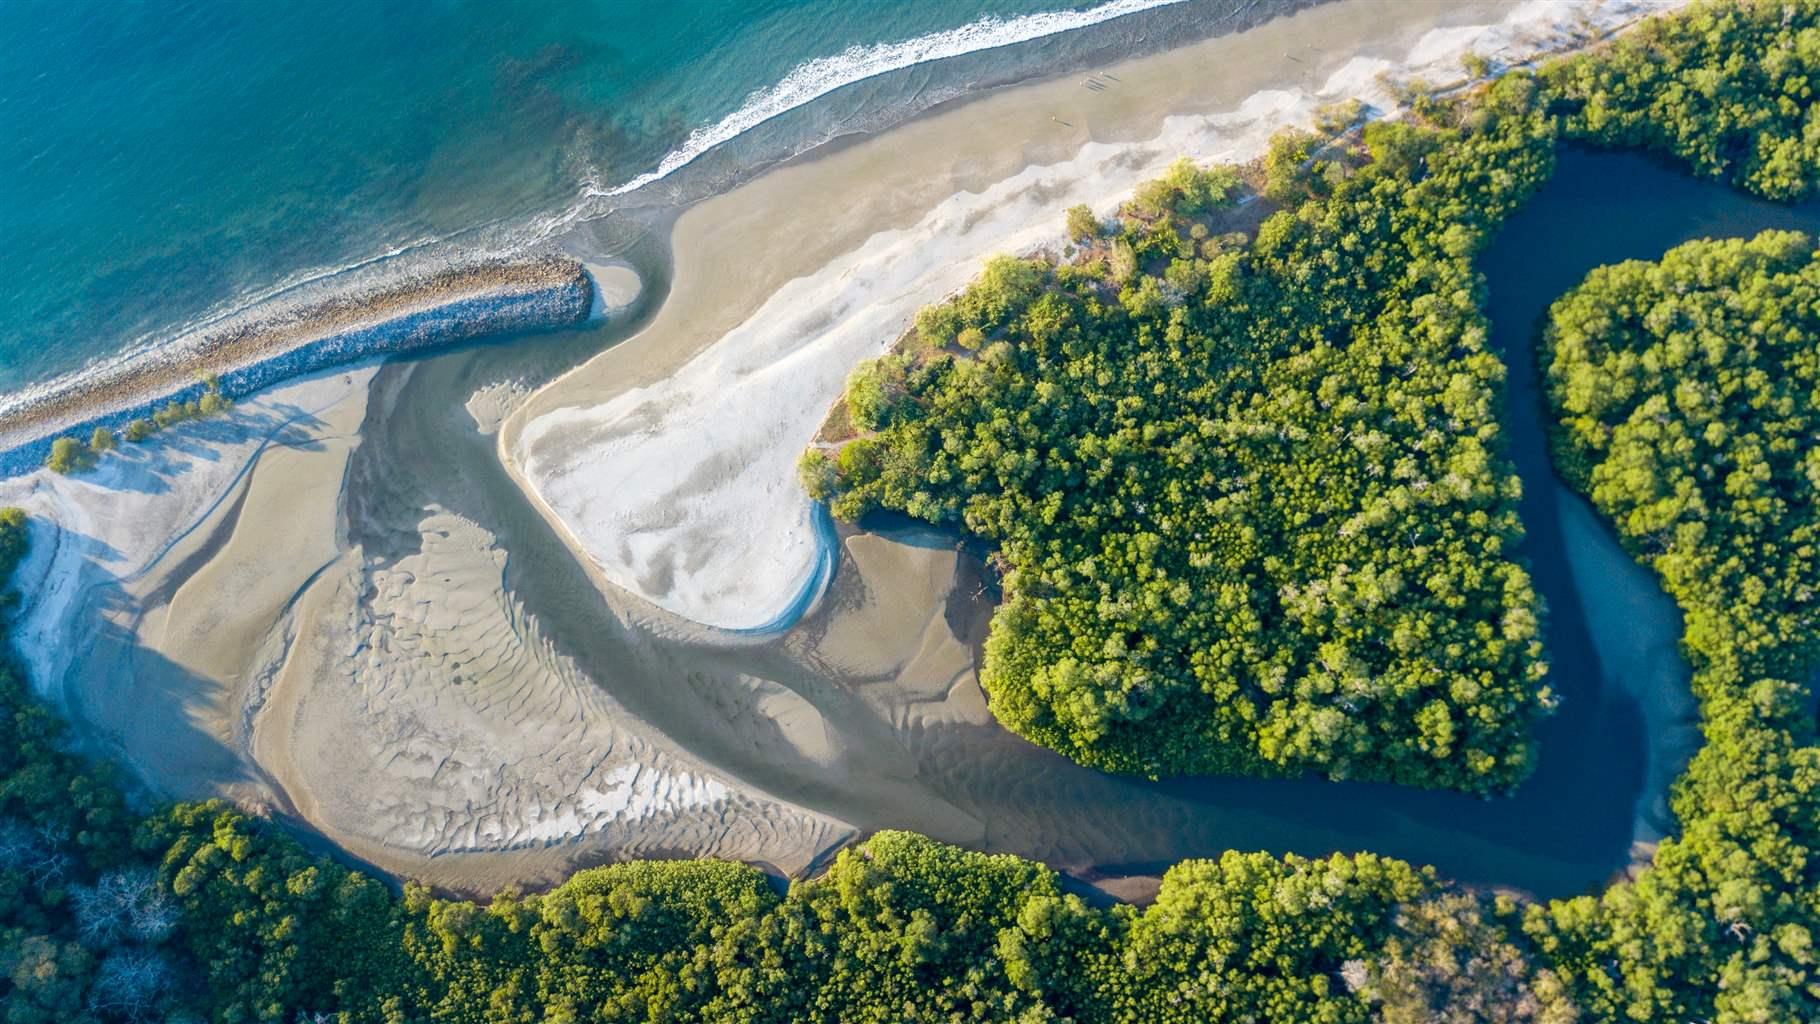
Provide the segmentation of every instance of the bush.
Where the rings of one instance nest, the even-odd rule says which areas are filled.
[[[1101,231],[1101,225],[1088,206],[1081,204],[1069,208],[1066,213],[1067,233],[1071,240],[1083,244],[1097,238]]]
[[[94,463],[93,453],[78,439],[71,437],[63,437],[53,441],[46,463],[47,468],[56,473],[66,475],[76,473],[86,469]]]

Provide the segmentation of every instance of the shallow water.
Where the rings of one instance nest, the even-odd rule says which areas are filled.
[[[383,561],[408,553],[415,541],[416,510],[434,501],[486,525],[512,553],[507,583],[565,653],[630,708],[703,760],[764,790],[867,828],[901,827],[1079,869],[1137,872],[1231,848],[1308,854],[1368,850],[1427,863],[1462,881],[1509,886],[1548,896],[1593,890],[1630,862],[1633,839],[1651,840],[1673,827],[1657,797],[1696,743],[1685,666],[1676,652],[1680,617],[1648,573],[1630,561],[1595,515],[1551,472],[1530,341],[1547,304],[1598,265],[1626,258],[1652,258],[1690,237],[1750,235],[1770,226],[1820,230],[1820,212],[1764,203],[1635,156],[1565,149],[1554,179],[1514,218],[1481,258],[1495,345],[1512,356],[1508,404],[1510,450],[1524,483],[1524,553],[1549,608],[1546,642],[1562,710],[1541,727],[1539,769],[1512,797],[1489,800],[1378,784],[1197,778],[1152,783],[1091,772],[994,727],[908,724],[877,712],[858,683],[808,672],[778,642],[727,648],[675,639],[608,608],[566,548],[503,473],[489,440],[457,428],[461,397],[511,363],[542,358],[544,373],[635,328],[625,324],[551,343],[537,357],[530,346],[481,348],[383,371],[391,395],[376,405],[349,490],[352,537]],[[747,676],[780,682],[820,710],[837,737],[834,762],[784,757],[725,720],[721,700]],[[634,259],[648,265],[660,254],[650,239]]]

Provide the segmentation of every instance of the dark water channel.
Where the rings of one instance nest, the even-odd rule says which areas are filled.
[[[559,648],[635,713],[707,762],[766,791],[870,829],[899,827],[1072,868],[1134,873],[1231,848],[1312,855],[1367,850],[1434,865],[1451,878],[1557,896],[1595,889],[1631,860],[1633,839],[1652,839],[1673,826],[1659,795],[1697,743],[1685,667],[1676,652],[1680,618],[1650,575],[1625,557],[1612,534],[1549,468],[1531,341],[1548,304],[1598,264],[1655,256],[1686,239],[1750,235],[1772,226],[1820,231],[1820,211],[1767,204],[1636,156],[1566,149],[1552,181],[1510,221],[1481,259],[1495,344],[1511,363],[1507,404],[1510,451],[1524,484],[1525,557],[1549,609],[1545,640],[1561,711],[1541,726],[1538,770],[1514,795],[1492,800],[1378,784],[1198,778],[1149,783],[1090,772],[993,727],[907,724],[875,711],[849,683],[810,672],[776,644],[721,647],[664,638],[622,621],[604,602],[556,536],[505,476],[487,439],[460,425],[460,405],[467,392],[516,358],[512,346],[474,349],[383,372],[380,400],[350,480],[350,535],[381,561],[410,553],[423,506],[436,502],[491,529],[511,555],[506,582]],[[838,752],[833,762],[775,755],[775,746],[751,742],[752,723],[728,720],[721,697],[743,677],[758,677],[791,688],[824,715]],[[566,354],[611,340],[584,336],[557,344]]]

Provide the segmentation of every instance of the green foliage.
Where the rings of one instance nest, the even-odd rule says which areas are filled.
[[[1556,458],[1564,473],[1614,523],[1625,546],[1654,569],[1681,608],[1707,742],[1676,787],[1672,803],[1684,833],[1661,844],[1650,870],[1631,884],[1534,912],[1529,926],[1590,1010],[1604,1017],[1765,1022],[1803,1019],[1820,1001],[1820,961],[1812,944],[1820,919],[1820,800],[1820,757],[1805,679],[1816,665],[1820,465],[1814,441],[1820,420],[1820,267],[1810,237],[1793,232],[1767,232],[1750,241],[1690,242],[1653,263],[1633,262],[1598,269],[1551,308],[1542,362],[1558,424]]]
[[[1820,179],[1820,130],[1812,112],[1815,88],[1820,85],[1820,36],[1812,0],[1789,3],[1708,1],[1672,17],[1650,19],[1605,50],[1551,65],[1542,76],[1570,136],[1612,145],[1651,148],[1687,161],[1702,176],[1725,178],[1762,195],[1784,200],[1806,198]]]
[[[13,570],[26,553],[29,534],[28,518],[21,508],[0,508],[0,589],[4,589]]]
[[[1309,132],[1297,129],[1283,129],[1272,137],[1263,160],[1264,181],[1263,194],[1271,201],[1280,205],[1291,205],[1309,198],[1315,179],[1311,165],[1312,155],[1319,142],[1318,137]]]
[[[1363,139],[1373,162],[1397,175],[1413,179],[1421,176],[1428,154],[1436,148],[1437,140],[1433,134],[1405,121],[1380,120],[1367,123],[1363,132]]]
[[[804,451],[798,462],[798,478],[806,493],[815,501],[827,501],[832,495],[837,477],[836,465],[824,449],[813,448]]]
[[[1202,771],[1284,774],[1311,771],[1485,791],[1509,787],[1529,770],[1531,724],[1549,705],[1537,637],[1540,603],[1510,552],[1518,539],[1517,482],[1503,456],[1497,418],[1503,367],[1486,347],[1469,259],[1484,236],[1550,169],[1552,127],[1534,111],[1517,111],[1473,133],[1420,127],[1422,162],[1369,167],[1322,198],[1270,218],[1251,247],[1205,259],[1177,229],[1176,213],[1128,223],[1113,252],[1112,284],[1078,268],[1007,260],[929,320],[976,308],[1009,347],[998,359],[888,357],[857,372],[847,400],[856,423],[877,434],[847,446],[836,461],[833,510],[851,519],[878,505],[969,530],[996,543],[1010,569],[981,672],[996,715],[1010,728],[1092,766],[1149,774]],[[1142,210],[1174,211],[1228,176],[1183,163],[1133,203]]]
[[[160,430],[186,421],[220,414],[231,409],[234,403],[222,393],[218,379],[211,376],[204,380],[202,393],[195,399],[187,401],[172,401],[154,410],[150,418],[137,418],[130,421],[122,432],[125,440],[136,443],[144,441]],[[96,426],[86,444],[81,439],[72,437],[59,438],[54,441],[46,461],[46,467],[60,474],[78,473],[93,467],[100,455],[117,448],[116,434],[104,427]]]
[[[1533,955],[1519,928],[1516,904],[1503,896],[1490,901],[1456,890],[1406,904],[1396,913],[1395,926],[1375,964],[1363,971],[1362,991],[1375,1006],[1383,1024],[1570,1024],[1580,1017],[1559,978],[1550,969],[1533,967]]]
[[[53,440],[46,462],[46,467],[55,473],[67,475],[85,470],[93,466],[95,459],[94,453],[78,438],[70,437],[63,437]]]
[[[159,431],[186,421],[216,415],[231,409],[234,403],[221,392],[219,382],[215,377],[204,378],[202,392],[197,398],[186,401],[174,400],[155,409],[150,420],[138,419],[128,425],[128,440],[142,440]]]
[[[404,978],[399,908],[378,881],[308,854],[294,843],[218,802],[180,805],[145,821],[134,842],[139,849],[159,853],[161,877],[184,913],[181,940],[206,980],[206,1004],[212,1017],[225,1021],[285,1022],[298,1008],[320,1009],[359,1004]]]
[[[1079,204],[1069,208],[1066,212],[1066,221],[1068,237],[1077,243],[1086,243],[1098,237],[1102,230],[1100,222],[1089,207],[1084,204]]]
[[[1294,1021],[1336,1024],[1369,1020],[1368,1008],[1342,981],[1347,962],[1373,955],[1384,940],[1398,903],[1418,898],[1434,885],[1432,877],[1403,863],[1365,855],[1318,860],[1229,852],[1216,861],[1189,861],[1170,868],[1155,903],[1131,925],[1130,938],[1120,958],[1124,970],[1112,1019],[1167,1024],[1222,1020]]]
[[[861,365],[850,375],[846,388],[847,410],[853,425],[861,431],[870,432],[876,431],[895,422],[897,408],[904,402],[907,392],[906,378],[914,363],[906,356],[888,356]]]
[[[1180,220],[1187,220],[1231,205],[1241,181],[1233,168],[1223,165],[1203,168],[1184,156],[1172,164],[1163,177],[1140,185],[1126,209],[1126,214],[1149,220],[1168,217]],[[1076,224],[1075,210],[1086,210],[1084,206],[1068,212],[1071,232]]]
[[[958,296],[947,302],[924,308],[916,317],[916,333],[927,346],[938,347],[948,345],[963,329],[972,328],[989,337],[1036,295],[1045,273],[1046,265],[1040,260],[998,256],[988,261],[979,278]]]

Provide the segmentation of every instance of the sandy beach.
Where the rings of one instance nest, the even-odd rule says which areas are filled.
[[[286,819],[380,869],[468,892],[553,881],[576,865],[639,856],[720,856],[802,875],[866,829],[900,826],[979,848],[1019,852],[1089,876],[1143,876],[1137,866],[1239,846],[1319,852],[1362,847],[1443,866],[1474,881],[1508,877],[1534,889],[1582,885],[1590,857],[1546,845],[1457,794],[1419,794],[1401,810],[1376,808],[1371,787],[1219,780],[1175,789],[1097,775],[1003,732],[989,715],[973,667],[992,607],[975,563],[949,538],[918,529],[821,534],[793,469],[853,365],[895,342],[917,307],[963,286],[987,255],[1057,244],[1062,207],[1084,200],[1103,213],[1178,156],[1238,161],[1328,101],[1363,96],[1389,110],[1380,73],[1398,68],[1445,82],[1468,50],[1517,61],[1660,5],[1603,4],[1589,27],[1558,5],[1350,0],[1107,69],[1097,90],[1074,75],[996,91],[791,163],[685,211],[673,226],[668,293],[651,298],[630,266],[589,260],[593,315],[644,326],[547,386],[530,343],[312,376],[259,392],[221,419],[182,425],[76,479],[35,472],[0,483],[0,505],[21,504],[36,517],[18,636],[36,686],[73,717],[86,744],[124,760],[153,794],[184,798],[222,796]],[[776,621],[833,555],[840,567],[799,621]]]
[[[1184,154],[1205,162],[1248,161],[1281,126],[1310,123],[1325,104],[1356,98],[1394,114],[1393,80],[1463,81],[1462,55],[1476,51],[1501,64],[1520,63],[1628,22],[1661,4],[1615,3],[1572,9],[1546,2],[1448,5],[1366,1],[1314,7],[1246,31],[1110,67],[1090,90],[1078,76],[999,91],[789,166],[688,210],[674,228],[675,280],[670,298],[648,330],[539,391],[500,430],[501,454],[574,543],[616,585],[685,620],[730,631],[772,622],[796,601],[820,558],[811,509],[795,478],[795,463],[857,362],[880,354],[905,330],[915,310],[966,285],[989,255],[1061,246],[1061,210],[1080,201],[1108,215],[1132,188]]]
[[[502,590],[505,556],[484,531],[454,515],[428,510],[421,553],[388,566],[371,566],[340,524],[349,455],[359,441],[373,369],[313,378],[261,394],[218,421],[184,425],[79,479],[40,474],[0,484],[0,502],[34,513],[34,553],[20,575],[27,601],[19,625],[38,685],[74,718],[93,747],[124,762],[154,794],[183,797],[223,796],[249,808],[292,817],[368,863],[445,885],[489,889],[509,881],[559,878],[580,859],[693,849],[797,872],[852,830],[837,821],[764,798],[701,767],[633,727],[606,691],[573,670]],[[509,854],[509,872],[482,860],[446,854]],[[48,640],[83,635],[81,646]]]

